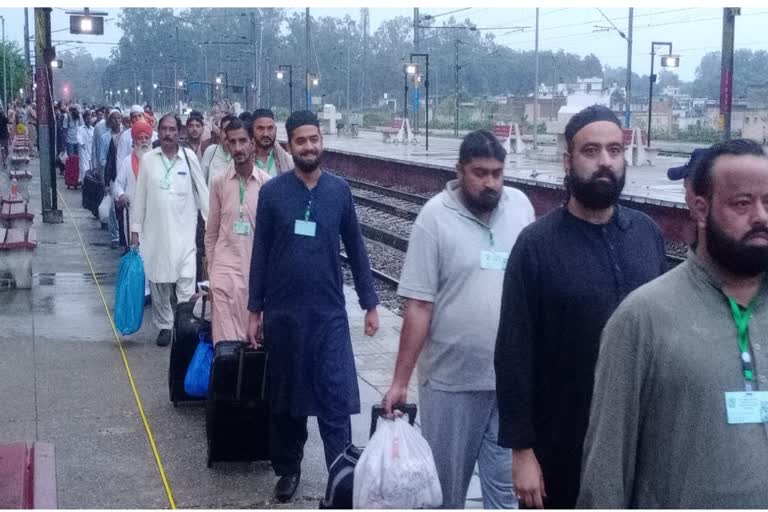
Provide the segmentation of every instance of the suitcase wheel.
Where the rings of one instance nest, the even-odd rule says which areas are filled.
[[[178,407],[178,401],[173,401],[172,404],[173,402],[173,407],[176,408]]]

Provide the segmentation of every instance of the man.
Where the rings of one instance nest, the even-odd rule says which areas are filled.
[[[198,210],[206,220],[208,211],[208,190],[194,154],[179,145],[177,140],[182,121],[171,113],[160,119],[159,125],[161,146],[149,152],[141,159],[135,195],[130,208],[131,230],[131,245],[138,245],[141,234],[141,249],[146,276],[150,283],[154,324],[160,330],[156,342],[158,346],[166,346],[170,343],[174,317],[171,301],[171,292],[175,289],[178,303],[188,301],[195,291],[196,254],[195,235]]]
[[[645,214],[617,205],[626,178],[622,132],[616,115],[604,106],[587,107],[572,117],[565,129],[567,151],[563,156],[568,201],[523,230],[511,253],[506,270],[495,362],[500,419],[499,444],[513,449],[512,470],[514,487],[523,504],[529,507],[572,508],[577,500],[582,445],[587,425],[600,332],[611,314],[629,292],[660,275],[666,268],[663,240],[658,228]]]
[[[7,169],[7,160],[9,153],[9,140],[8,119],[5,113],[4,108],[0,107],[0,151],[2,158],[2,163],[3,169]]]
[[[498,421],[493,360],[501,300],[503,276],[507,258],[521,229],[535,220],[534,207],[521,191],[503,186],[503,172],[506,153],[496,138],[486,130],[467,134],[462,143],[456,168],[458,179],[448,183],[444,191],[431,199],[422,209],[413,226],[398,291],[407,301],[393,383],[383,400],[385,411],[391,415],[393,405],[406,403],[408,382],[418,358],[419,364],[419,399],[422,433],[431,446],[443,492],[443,508],[464,509],[468,487],[475,465],[479,462],[484,508],[518,508],[511,478],[511,451],[497,445]]]
[[[594,397],[584,452],[584,467],[579,506],[601,508],[758,509],[768,504],[768,444],[765,439],[768,416],[768,359],[765,343],[768,321],[768,289],[766,279],[768,260],[768,158],[758,142],[744,139],[716,143],[698,166],[692,179],[693,207],[699,242],[683,264],[631,294],[610,318],[603,333],[595,379]]]
[[[674,181],[683,180],[685,195],[685,201],[692,214],[694,200],[695,196],[691,188],[692,178],[696,167],[707,153],[707,150],[702,148],[695,148],[691,154],[689,161],[685,165],[669,168],[667,172],[668,179]]]
[[[322,138],[317,117],[309,110],[292,113],[286,123],[289,146],[297,168],[269,181],[263,186],[259,196],[250,273],[248,341],[257,346],[263,319],[264,343],[270,354],[269,385],[272,417],[271,440],[272,466],[279,479],[275,488],[275,498],[283,503],[293,496],[299,483],[304,444],[307,439],[307,416],[317,416],[327,468],[351,441],[350,415],[360,413],[359,391],[344,300],[338,238],[344,241],[361,306],[365,311],[365,335],[372,336],[378,329],[377,298],[349,186],[344,181],[321,170]]]
[[[107,189],[112,192],[112,185],[116,179],[118,164],[116,154],[122,132],[126,129],[122,121],[129,120],[128,112],[124,113],[114,109],[110,114],[109,119],[109,131],[103,135],[101,147],[104,161],[104,182]],[[113,211],[110,214],[109,228],[114,248],[116,239],[119,246],[128,248],[129,242],[129,236],[130,228],[126,220],[127,212],[118,205],[113,207]],[[116,197],[112,196],[113,204]]]
[[[186,131],[187,135],[186,140],[186,146],[192,150],[200,162],[202,159],[204,150],[202,138],[204,125],[204,120],[202,114],[197,111],[191,111],[186,122]]]
[[[225,133],[234,163],[225,173],[215,176],[210,183],[210,196],[209,215],[205,233],[205,246],[210,284],[209,288],[212,301],[212,338],[214,343],[226,340],[245,340],[248,326],[248,281],[253,243],[253,232],[260,188],[270,177],[254,166],[253,161],[254,142],[240,119],[231,122],[227,125]]]
[[[104,108],[100,107],[96,112],[96,122],[94,128],[94,134],[93,157],[92,168],[98,169],[99,173],[103,173],[104,168],[101,162],[102,146],[103,136],[109,129],[107,125],[107,118],[104,114]]]
[[[117,162],[121,161],[131,153],[133,145],[133,142],[131,138],[131,130],[125,130],[121,135],[117,150]],[[137,105],[133,105],[130,110],[130,124],[132,125],[141,120],[148,121],[145,117],[145,113],[141,106]],[[153,132],[152,142],[158,139],[157,134]]]
[[[288,171],[294,168],[294,164],[291,155],[286,152],[279,143],[276,143],[276,126],[274,120],[274,113],[268,109],[258,109],[253,112],[252,129],[252,134],[256,145],[255,156],[255,162],[257,167],[273,177]]]
[[[68,115],[64,118],[63,127],[66,131],[66,135],[65,139],[67,156],[77,155],[79,146],[78,139],[78,132],[83,123],[77,106],[71,106]]]
[[[80,185],[85,177],[86,172],[92,168],[92,156],[94,135],[94,131],[92,113],[86,110],[83,115],[83,125],[78,128],[77,136],[79,160],[79,176],[78,181]]]
[[[227,145],[227,140],[224,135],[227,125],[238,117],[232,114],[228,114],[222,118],[220,125],[221,133],[220,138],[220,143],[211,145],[206,149],[201,162],[202,170],[208,184],[214,176],[224,172],[230,167],[232,158]]]
[[[117,204],[121,212],[127,211],[133,201],[136,192],[136,188],[140,167],[140,162],[143,156],[151,150],[152,127],[145,121],[137,121],[131,128],[134,147],[132,153],[118,164],[116,179],[113,182],[111,188],[112,196]]]

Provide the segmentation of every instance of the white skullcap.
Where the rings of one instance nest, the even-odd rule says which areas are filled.
[[[133,105],[130,109],[130,113],[132,114],[139,113],[143,114],[144,113],[144,109],[139,105]]]

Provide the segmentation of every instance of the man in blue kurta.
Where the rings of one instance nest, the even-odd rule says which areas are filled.
[[[345,305],[340,257],[340,237],[348,256],[360,305],[365,311],[365,335],[372,336],[378,330],[377,299],[350,188],[345,181],[321,170],[322,138],[317,117],[309,111],[298,111],[287,119],[288,147],[294,159],[295,169],[270,180],[261,189],[258,202],[250,273],[248,341],[255,346],[261,344],[261,332],[269,356],[268,385],[272,411],[271,451],[273,468],[279,479],[275,488],[275,498],[281,502],[289,501],[299,484],[304,445],[307,439],[307,416],[317,416],[327,467],[351,441],[350,415],[360,413],[359,391]]]

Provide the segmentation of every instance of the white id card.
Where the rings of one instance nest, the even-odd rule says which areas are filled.
[[[315,237],[316,231],[316,223],[312,221],[295,220],[295,224],[294,233],[298,235],[306,236],[311,237]]]
[[[234,233],[239,235],[243,235],[247,236],[250,232],[250,226],[249,222],[245,221],[234,221]]]
[[[480,265],[482,269],[495,270],[499,270],[504,271],[506,268],[509,252],[487,251],[481,251],[481,260]]]
[[[754,391],[750,392],[725,392],[725,400],[728,424],[736,424],[763,423],[768,422],[768,391]]]

